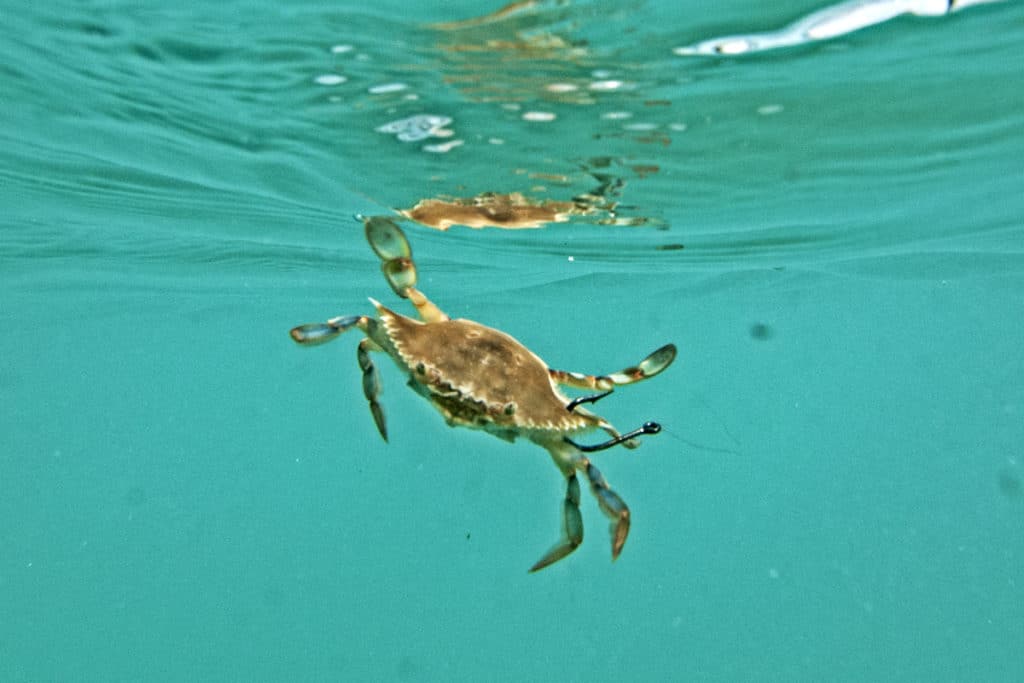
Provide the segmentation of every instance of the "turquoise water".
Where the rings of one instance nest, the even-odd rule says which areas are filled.
[[[35,3],[6,11],[0,46],[0,322],[0,681],[677,680],[730,681],[1016,681],[1024,679],[1024,358],[1024,68],[1024,8],[1015,2],[977,7],[946,17],[907,17],[822,43],[734,59],[679,57],[672,48],[724,34],[773,29],[821,7],[812,2],[548,2],[488,24],[436,27],[500,7],[464,1],[422,6],[389,0],[373,3]],[[535,575],[526,571],[556,539],[564,481],[541,449],[447,426],[388,363],[381,363],[392,442],[379,440],[361,392],[354,333],[325,348],[298,349],[286,335],[294,324],[371,311],[366,295],[410,312],[389,290],[352,214],[386,213],[429,197],[512,192],[563,201],[595,187],[598,173],[622,181],[616,226],[596,214],[534,230],[435,230],[405,222],[426,292],[447,311],[510,331],[557,368],[613,372],[672,340],[681,356],[665,374],[607,397],[594,409],[625,430],[653,418],[666,428],[637,449],[599,452],[593,459],[633,511],[633,529],[620,560],[611,565],[604,517],[584,490],[585,543],[571,557]],[[451,118],[436,137],[404,142],[375,128],[420,113]]]

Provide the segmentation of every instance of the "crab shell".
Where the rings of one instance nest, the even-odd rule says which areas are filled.
[[[450,424],[482,429],[511,442],[517,436],[525,436],[541,444],[599,426],[603,420],[583,409],[567,410],[568,398],[559,391],[545,362],[510,335],[470,320],[456,319],[432,322],[421,322],[394,312],[373,299],[386,336],[386,348],[399,366],[408,372],[410,386],[430,401]]]
[[[411,301],[423,321],[397,314],[371,298],[379,317],[360,315],[337,316],[325,322],[300,325],[289,331],[293,341],[305,346],[321,345],[356,327],[367,336],[358,345],[357,358],[362,374],[363,391],[381,437],[387,440],[386,417],[377,399],[382,386],[369,352],[385,352],[408,374],[410,386],[433,404],[451,425],[478,428],[510,441],[523,436],[545,448],[566,479],[566,492],[562,504],[562,538],[529,569],[536,572],[571,554],[584,540],[577,473],[583,473],[603,513],[610,519],[612,559],[619,556],[630,530],[630,510],[585,454],[620,445],[635,449],[640,434],[657,434],[662,428],[657,422],[647,422],[640,428],[621,435],[605,419],[580,407],[581,403],[593,403],[611,393],[614,388],[656,376],[672,363],[676,355],[675,344],[663,345],[634,366],[605,375],[591,375],[552,369],[510,335],[469,320],[451,319],[415,287],[417,277],[410,244],[401,229],[387,217],[364,218],[367,241],[380,259],[384,277],[398,296]],[[613,438],[598,444],[580,445],[569,436],[597,427]],[[570,400],[558,390],[559,385],[602,391]]]

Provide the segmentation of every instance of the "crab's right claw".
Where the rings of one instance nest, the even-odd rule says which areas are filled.
[[[393,290],[402,298],[408,298],[410,289],[416,286],[417,276],[412,257],[412,251],[406,236],[394,221],[389,218],[377,216],[365,219],[364,227],[367,240],[371,247],[382,261],[382,271]]]
[[[656,350],[640,362],[636,367],[636,371],[640,378],[647,378],[658,374],[667,368],[676,359],[677,351],[675,344],[669,343]]]

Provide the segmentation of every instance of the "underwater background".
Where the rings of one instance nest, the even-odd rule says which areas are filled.
[[[810,0],[524,2],[498,13],[501,3],[307,2],[59,2],[5,5],[0,67],[0,681],[633,681],[1024,681],[1024,95],[1024,5],[991,3],[941,17],[904,16],[822,42],[739,56],[690,55],[676,49],[718,36],[777,29],[823,7]],[[367,296],[410,314],[389,289],[355,215],[390,215],[428,198],[486,198],[491,192],[586,209],[540,228],[438,229],[405,221],[425,292],[447,312],[510,332],[557,369],[611,373],[674,341],[680,357],[662,376],[620,389],[593,408],[623,430],[654,419],[665,427],[636,450],[610,449],[592,458],[632,510],[633,529],[620,559],[611,564],[606,520],[584,490],[585,543],[571,556],[534,575],[526,571],[557,539],[565,481],[541,448],[447,425],[383,356],[380,362],[391,443],[379,439],[361,390],[354,332],[323,348],[300,349],[287,336],[292,325],[372,311]]]

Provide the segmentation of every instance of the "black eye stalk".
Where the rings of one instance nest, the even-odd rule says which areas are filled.
[[[581,445],[576,443],[567,437],[563,437],[566,442],[583,452],[595,452],[604,450],[629,441],[641,435],[651,435],[659,433],[662,429],[660,424],[655,422],[646,422],[639,428],[599,444],[593,445]]]

